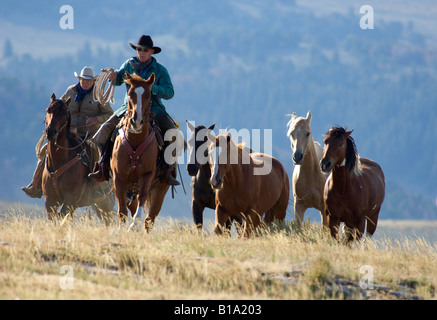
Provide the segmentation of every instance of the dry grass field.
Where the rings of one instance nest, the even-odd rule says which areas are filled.
[[[239,239],[235,237],[218,237],[209,233],[213,225],[206,226],[204,234],[200,234],[190,224],[167,218],[158,218],[156,226],[150,234],[119,230],[116,224],[106,227],[98,221],[82,215],[77,217],[72,224],[61,226],[50,223],[43,217],[11,211],[0,219],[0,299],[222,299],[260,299],[436,299],[437,275],[437,242],[429,242],[419,237],[406,237],[396,240],[384,237],[349,246],[334,241],[315,224],[307,223],[300,229],[288,222],[263,231],[262,235],[248,239]]]

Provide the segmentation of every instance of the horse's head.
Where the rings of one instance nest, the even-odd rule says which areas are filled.
[[[229,171],[230,165],[232,163],[238,163],[238,160],[231,158],[235,153],[237,146],[235,148],[231,148],[233,144],[230,132],[223,135],[219,135],[213,139],[208,134],[208,138],[212,142],[209,147],[209,161],[211,169],[211,175],[210,182],[211,186],[215,189],[220,189],[223,183],[225,174]]]
[[[351,135],[352,131],[346,131],[346,129],[341,127],[333,127],[325,134],[323,156],[320,162],[321,170],[326,173],[331,171],[334,166],[346,166],[351,171],[359,172],[359,156],[357,152],[355,143]]]
[[[311,113],[312,112],[308,111],[306,118],[301,117],[297,117],[296,113],[293,113],[290,120],[287,125],[288,128],[287,133],[291,143],[291,147],[293,154],[292,159],[295,165],[299,165],[303,163],[304,158],[308,144],[312,139],[312,134],[310,125],[311,119]]]
[[[154,73],[146,80],[135,74],[131,75],[126,71],[126,78],[125,82],[130,85],[128,92],[128,104],[126,116],[127,125],[129,131],[136,133],[140,133],[144,124],[148,123],[150,114],[152,86],[155,80],[155,75]]]
[[[191,123],[187,121],[188,126],[192,133],[188,140],[189,159],[189,163],[187,165],[187,170],[190,176],[196,176],[199,170],[200,166],[207,163],[208,159],[208,148],[209,144],[207,143],[208,139],[208,133],[215,128],[215,124],[214,124],[207,128],[205,126],[201,125],[194,127]]]
[[[70,114],[68,108],[70,101],[70,97],[64,102],[63,100],[57,99],[54,92],[51,97],[51,101],[46,111],[46,115],[45,122],[46,124],[45,131],[48,141],[56,141],[58,135],[60,131],[69,127],[70,119]]]

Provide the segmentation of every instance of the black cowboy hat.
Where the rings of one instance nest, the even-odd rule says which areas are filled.
[[[148,35],[142,35],[139,39],[137,43],[137,45],[135,45],[129,42],[129,44],[132,48],[136,50],[138,48],[136,47],[145,48],[147,49],[151,48],[154,50],[154,54],[161,52],[161,49],[162,48],[153,46],[153,42],[152,38]]]

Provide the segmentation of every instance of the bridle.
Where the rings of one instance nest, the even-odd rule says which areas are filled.
[[[126,130],[131,133],[137,134],[138,132],[132,128],[131,127],[130,121],[133,117],[133,109],[129,100],[128,103],[128,109],[126,113],[126,120],[125,122]],[[152,104],[152,100],[150,98],[149,106],[143,114],[142,112],[142,119],[144,123],[149,120],[147,116],[148,116],[148,114],[150,119],[150,112]]]
[[[52,142],[54,146],[55,146],[60,149],[70,151],[75,150],[79,147],[83,145],[89,137],[90,135],[88,130],[84,139],[80,139],[82,140],[77,146],[69,148],[70,147],[64,147],[56,143],[57,139],[56,139]],[[68,109],[63,108],[63,109],[67,116],[67,120],[65,122],[58,130],[58,134],[66,127],[70,118],[71,117],[69,112]],[[66,103],[61,100],[56,101],[59,102],[63,103],[64,106],[65,104]],[[47,130],[47,125],[46,128]]]

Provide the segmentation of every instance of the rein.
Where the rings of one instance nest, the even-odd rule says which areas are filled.
[[[55,142],[54,143],[55,146],[60,149],[70,151],[74,150],[83,145],[89,137],[90,135],[88,131],[87,132],[87,133],[83,140],[82,138],[82,142],[80,142],[77,146],[69,148],[68,147],[64,147],[59,145]]]
[[[60,145],[57,144],[55,140],[53,143],[57,148],[64,150],[70,151],[75,150],[79,147],[83,145],[89,137],[90,135],[88,131],[87,130],[86,137],[85,135],[84,139],[80,139],[82,140],[77,146],[69,148],[70,147],[64,147]],[[59,130],[59,133],[67,124],[67,122],[61,126]]]

